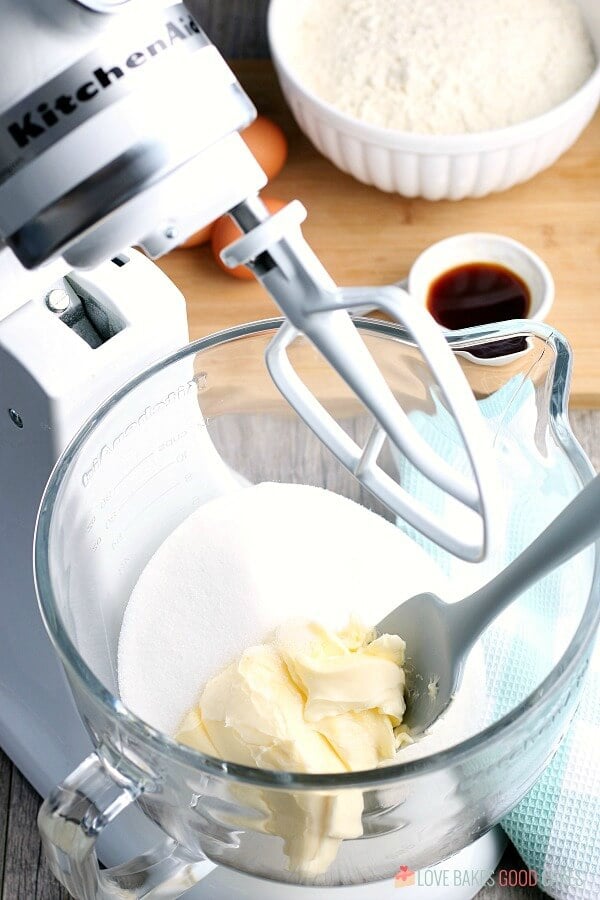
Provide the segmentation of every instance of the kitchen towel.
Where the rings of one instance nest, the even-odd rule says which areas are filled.
[[[540,887],[557,900],[597,900],[600,896],[600,645],[597,641],[578,710],[567,734],[551,762],[531,790],[501,823],[529,868],[537,871]],[[536,537],[578,491],[580,483],[569,457],[556,439],[546,411],[549,398],[526,377],[519,374],[478,404],[492,433],[501,489],[496,512],[506,535],[487,562],[477,565],[462,563],[401,522],[397,523],[435,557],[456,585],[467,592],[486,582]],[[486,722],[492,723],[532,692],[562,655],[580,619],[590,589],[594,550],[590,548],[530,589],[498,619],[482,639],[488,672]],[[454,422],[440,401],[436,400],[434,412],[413,412],[410,419],[438,453],[467,474],[470,468]],[[453,516],[459,528],[464,511],[403,458],[398,464],[401,484],[442,514]]]

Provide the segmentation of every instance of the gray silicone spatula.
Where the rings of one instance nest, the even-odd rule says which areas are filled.
[[[486,585],[461,601],[449,604],[430,592],[416,595],[398,607],[378,624],[377,632],[401,635],[406,643],[406,712],[403,722],[415,735],[428,729],[448,707],[460,685],[466,658],[476,641],[501,612],[532,585],[600,537],[600,475],[597,475],[527,549]]]

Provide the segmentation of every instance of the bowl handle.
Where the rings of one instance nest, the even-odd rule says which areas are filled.
[[[213,867],[206,858],[193,856],[180,844],[168,837],[152,850],[122,865],[100,871],[95,847],[97,839],[105,827],[140,796],[144,789],[143,783],[129,779],[118,772],[112,777],[97,753],[92,753],[47,797],[37,817],[43,848],[54,875],[76,900],[103,900],[117,896],[128,900],[158,896],[163,900],[179,897],[205,876]]]

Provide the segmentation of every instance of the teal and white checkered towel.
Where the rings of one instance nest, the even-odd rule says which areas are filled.
[[[597,641],[577,714],[555,757],[528,794],[501,823],[528,866],[537,872],[541,888],[559,900],[598,900],[600,896],[600,645]],[[498,511],[507,536],[490,560],[475,566],[457,560],[401,523],[398,524],[430,552],[464,593],[486,582],[536,537],[578,491],[579,483],[572,466],[544,419],[545,397],[538,396],[530,380],[518,375],[478,405],[493,432],[502,488]],[[578,624],[589,594],[593,561],[591,548],[539,583],[502,614],[483,639],[487,673],[485,725],[495,721],[531,693],[561,657]],[[423,435],[444,458],[468,472],[468,464],[453,421],[440,402],[432,413],[415,412],[410,417]],[[454,515],[460,528],[460,509],[404,460],[399,465],[403,486],[446,515]]]

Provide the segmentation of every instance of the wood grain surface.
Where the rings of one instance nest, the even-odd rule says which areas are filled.
[[[548,321],[566,335],[575,353],[572,404],[581,407],[600,407],[600,365],[597,353],[600,327],[600,113],[577,143],[555,166],[524,185],[478,200],[433,202],[406,199],[362,185],[336,169],[313,148],[294,123],[282,99],[269,61],[243,60],[235,64],[239,78],[260,110],[280,123],[288,136],[290,149],[286,168],[263,192],[287,200],[299,198],[309,211],[303,232],[338,284],[389,284],[405,275],[416,256],[432,242],[461,231],[495,231],[518,239],[540,254],[552,270],[556,283],[557,297]],[[234,280],[215,265],[208,246],[193,250],[176,250],[158,263],[184,292],[188,303],[191,335],[193,339],[232,325],[277,314],[276,306],[257,283]]]

